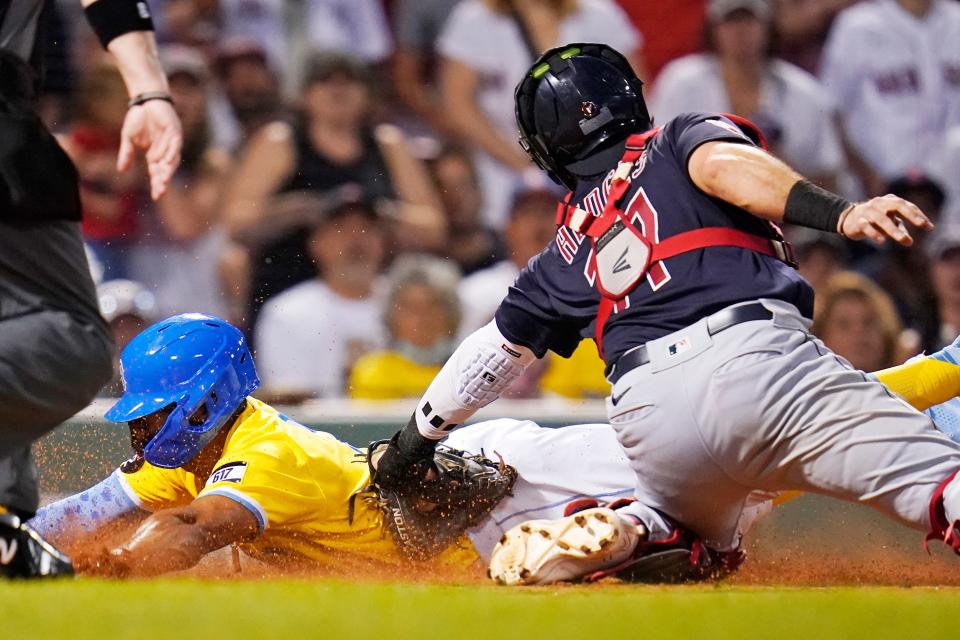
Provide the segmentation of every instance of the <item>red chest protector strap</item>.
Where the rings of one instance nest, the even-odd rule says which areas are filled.
[[[792,266],[796,266],[791,247],[784,239],[778,227],[770,222],[773,238],[753,234],[730,227],[706,227],[685,232],[657,241],[650,239],[650,264],[692,251],[713,247],[736,247],[777,258]],[[559,205],[557,211],[557,224],[566,226],[591,238],[593,244],[619,221],[626,225],[633,226],[620,206],[620,202],[630,186],[630,176],[642,154],[645,146],[661,129],[654,129],[644,133],[631,136],[627,141],[625,153],[614,175],[604,209],[600,216],[594,216],[579,208],[571,207],[573,194],[569,193]],[[596,342],[602,357],[603,352],[603,328],[618,304],[628,295],[628,291],[617,297],[605,294],[601,287],[601,298],[596,321]],[[762,147],[766,146],[761,133],[752,123],[738,117],[733,120]]]

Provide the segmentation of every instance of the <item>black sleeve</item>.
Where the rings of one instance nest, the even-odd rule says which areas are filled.
[[[558,266],[550,264],[552,257],[551,251],[547,250],[530,261],[499,306],[495,316],[498,328],[508,340],[531,349],[537,357],[542,358],[549,349],[563,357],[569,357],[581,341],[580,326],[590,322],[589,316],[585,321],[560,312],[556,308],[557,296],[570,293],[552,284],[552,279],[547,276]],[[563,284],[574,285],[580,284],[574,281]]]
[[[570,357],[576,349],[581,339],[579,332],[575,327],[558,324],[549,324],[518,306],[512,305],[505,300],[497,311],[495,318],[500,332],[513,343],[529,348],[540,359],[550,350],[565,358]]]

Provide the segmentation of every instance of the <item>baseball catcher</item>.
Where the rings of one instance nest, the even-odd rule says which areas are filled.
[[[834,354],[809,331],[814,290],[795,269],[791,248],[776,225],[783,222],[839,234],[849,239],[912,244],[909,226],[926,231],[934,226],[915,204],[891,195],[856,203],[816,186],[765,150],[760,129],[739,117],[716,113],[686,113],[655,127],[643,99],[642,84],[623,56],[604,44],[574,43],[545,52],[517,85],[515,103],[521,145],[547,174],[570,191],[557,206],[557,237],[523,269],[498,308],[493,321],[464,339],[412,409],[411,417],[376,462],[378,483],[392,487],[421,482],[419,461],[431,458],[435,445],[482,408],[494,401],[533,363],[550,352],[569,357],[584,338],[594,337],[611,385],[607,416],[636,475],[635,502],[617,510],[600,507],[570,516],[554,528],[521,529],[517,537],[530,550],[549,535],[553,543],[525,557],[516,571],[524,582],[533,581],[549,560],[556,576],[576,576],[628,562],[649,542],[669,540],[680,522],[713,549],[734,551],[742,508],[753,491],[809,491],[869,505],[960,552],[960,446],[937,431],[932,421]],[[579,527],[589,541],[577,547],[556,536],[585,518],[601,523],[600,516],[616,523],[614,529]]]

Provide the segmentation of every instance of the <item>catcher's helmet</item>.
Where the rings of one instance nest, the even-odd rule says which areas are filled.
[[[144,458],[153,465],[165,468],[178,468],[193,459],[214,437],[247,396],[259,386],[260,382],[243,334],[224,320],[201,314],[182,314],[157,323],[136,336],[122,352],[121,358],[125,387],[124,396],[104,415],[110,421],[125,422],[144,417],[172,405],[173,409],[159,431],[144,447]],[[205,405],[206,412],[201,421],[191,418]]]
[[[600,175],[611,169],[622,156],[624,143],[628,135],[649,129],[652,123],[642,95],[642,84],[624,56],[608,46],[601,44],[575,43],[549,50],[540,57],[515,89],[515,104],[521,145],[554,181],[573,189],[578,179]]]

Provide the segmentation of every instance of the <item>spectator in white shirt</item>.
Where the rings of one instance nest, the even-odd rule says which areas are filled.
[[[772,150],[797,170],[832,189],[836,176],[844,165],[842,151],[823,89],[812,75],[789,63],[771,58],[769,54],[772,23],[771,8],[767,0],[710,0],[707,9],[707,40],[713,52],[686,56],[669,63],[659,77],[651,97],[651,112],[657,122],[666,122],[683,112],[702,111],[733,113],[754,121],[764,133]]]
[[[403,104],[426,123],[434,132],[445,133],[450,131],[447,118],[439,102],[435,76],[436,59],[436,45],[442,29],[453,9],[462,0],[400,0],[396,5],[396,28],[397,48],[391,65],[392,79],[395,93]]]
[[[378,63],[384,60],[391,54],[393,47],[389,27],[380,0],[308,0],[306,22],[308,29],[309,45],[314,49],[340,52],[354,56],[370,64]]]
[[[256,358],[265,393],[275,400],[297,401],[313,397],[339,397],[344,394],[345,382],[353,363],[364,353],[383,346],[385,341],[381,305],[377,295],[378,275],[386,255],[386,239],[375,209],[367,203],[349,202],[335,206],[312,231],[309,241],[309,251],[318,268],[318,278],[297,285],[274,297],[263,307],[255,331]]]
[[[837,113],[852,169],[866,196],[880,195],[886,181],[922,167],[926,158],[937,149],[949,127],[960,123],[960,4],[952,0],[873,0],[857,4],[841,13],[835,21],[829,36],[822,61],[821,78]]]
[[[489,322],[507,291],[530,259],[540,253],[556,235],[556,228],[553,217],[557,204],[556,195],[545,191],[532,191],[519,195],[514,201],[510,215],[510,220],[504,231],[504,239],[506,246],[506,258],[485,269],[475,272],[461,281],[459,292],[461,303],[461,314],[460,335],[465,337]]]
[[[459,136],[477,151],[476,161],[482,187],[488,224],[500,230],[506,224],[511,200],[518,185],[518,173],[530,167],[529,159],[518,146],[513,97],[515,87],[538,54],[548,49],[570,42],[603,42],[618,50],[629,58],[639,73],[643,73],[639,53],[642,40],[621,8],[608,0],[464,0],[453,11],[440,37],[438,49],[443,57],[441,65],[441,85],[444,108],[452,126]]]
[[[945,202],[943,206],[943,215],[945,222],[954,225],[960,226],[960,124],[950,129],[944,136],[943,143],[937,153],[933,154],[930,161],[925,168],[928,174],[944,187],[945,193]]]
[[[225,38],[237,39],[242,38],[254,40],[268,53],[270,65],[281,72],[285,71],[286,62],[290,56],[287,33],[285,25],[284,0],[218,0],[221,25],[221,41]]]

